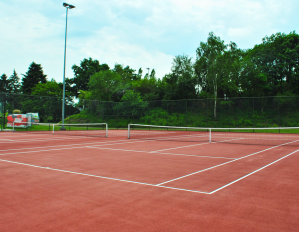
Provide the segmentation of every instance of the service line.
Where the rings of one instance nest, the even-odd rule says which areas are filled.
[[[35,165],[24,163],[6,160],[0,159],[0,161],[10,163],[21,165],[23,165],[36,168],[45,169],[53,171],[63,172],[66,173],[79,175],[93,177],[104,179],[112,180],[117,181],[123,182],[149,186],[177,190],[189,192],[199,193],[206,194],[211,194],[207,192],[193,190],[178,188],[171,187],[165,186],[160,186],[153,184],[146,183],[134,181],[127,180],[116,178],[101,176],[90,174],[77,172],[59,169]]]
[[[299,141],[298,139],[297,141],[295,141],[279,145],[265,149],[261,151],[256,152],[242,157],[234,159],[230,161],[217,165],[216,165],[212,167],[197,171],[177,178],[167,181],[163,182],[159,184],[158,185],[158,186],[162,186],[167,183],[168,183],[181,179],[197,174],[202,172],[216,168],[239,160],[255,155],[269,150],[285,145]]]

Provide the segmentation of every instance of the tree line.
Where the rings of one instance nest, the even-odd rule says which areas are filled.
[[[105,63],[100,65],[99,61],[91,58],[83,59],[79,65],[74,64],[72,68],[74,73],[74,78],[66,78],[66,95],[70,101],[74,98],[93,100],[121,102],[126,101],[145,101],[213,98],[253,97],[272,96],[290,96],[299,95],[299,36],[295,31],[288,34],[278,33],[263,38],[261,43],[250,49],[239,49],[234,41],[227,44],[212,32],[210,32],[206,42],[201,42],[196,51],[196,55],[194,59],[186,55],[179,55],[174,57],[170,73],[164,75],[161,79],[157,77],[154,69],[144,75],[141,68],[137,71],[127,66],[117,64],[112,68]],[[41,65],[32,62],[21,81],[15,70],[9,78],[5,73],[0,78],[0,92],[8,93],[19,93],[31,95],[62,97],[62,84],[53,79],[47,80]]]

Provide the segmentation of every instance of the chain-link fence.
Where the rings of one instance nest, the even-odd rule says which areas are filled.
[[[299,96],[293,97],[274,97],[252,98],[209,99],[185,100],[169,100],[142,102],[109,102],[82,100],[75,102],[70,99],[66,99],[65,116],[65,123],[104,122],[108,123],[110,128],[126,128],[129,123],[137,123],[163,125],[210,127],[258,127],[281,126],[299,126]],[[0,94],[0,105],[1,125],[5,127],[5,114],[10,114],[17,109],[24,113],[39,113],[41,122],[60,122],[62,115],[62,98],[51,97],[5,94]]]

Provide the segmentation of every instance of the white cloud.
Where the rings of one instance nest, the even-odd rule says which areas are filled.
[[[82,59],[86,57],[91,57],[100,61],[100,63],[107,63],[112,69],[116,63],[121,64],[125,66],[129,65],[132,68],[138,71],[141,66],[144,72],[146,68],[155,69],[157,77],[163,77],[165,73],[169,73],[172,60],[174,57],[163,53],[156,50],[149,50],[141,45],[131,44],[122,40],[118,37],[116,32],[107,28],[105,28],[98,32],[94,37],[90,38],[83,43],[79,41],[76,47],[80,47],[80,50],[78,52],[82,57]]]

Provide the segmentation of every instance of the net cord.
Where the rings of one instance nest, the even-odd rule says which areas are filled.
[[[132,126],[149,127],[155,128],[154,127],[160,128],[164,128],[181,129],[202,129],[214,131],[215,130],[271,130],[288,129],[299,129],[299,127],[269,127],[251,128],[236,128],[238,127],[232,128],[221,128],[203,127],[187,127],[169,126],[164,126],[154,125],[136,124],[129,124]]]
[[[94,126],[99,125],[105,125],[105,137],[108,138],[108,124],[106,123],[94,123],[78,124],[54,124],[48,123],[50,124],[46,123],[36,123],[37,124],[41,124],[39,125],[46,124],[51,126],[52,124],[52,134],[56,133],[55,132],[55,126],[57,126],[61,127],[62,125],[65,126],[81,126],[96,125]],[[15,132],[15,123],[13,120],[12,125],[12,131]],[[35,124],[35,123],[31,123],[34,124]]]

